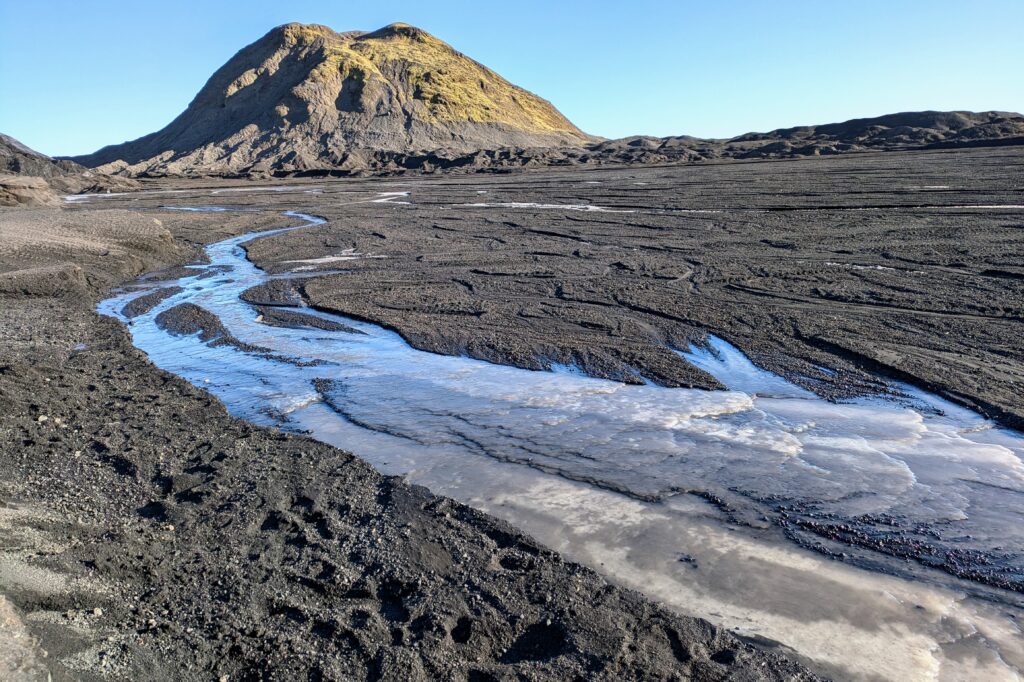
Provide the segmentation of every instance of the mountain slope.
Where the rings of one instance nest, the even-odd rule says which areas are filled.
[[[442,150],[457,154],[482,149],[578,145],[592,141],[546,101],[514,85],[424,31],[404,24],[394,24],[372,33],[337,33],[326,26],[290,24],[276,28],[238,53],[212,76],[185,111],[161,131],[75,159],[91,167],[118,162],[114,168],[136,174],[200,174],[257,171],[298,171],[317,168],[352,168],[365,166],[367,155],[377,152],[409,153]]]

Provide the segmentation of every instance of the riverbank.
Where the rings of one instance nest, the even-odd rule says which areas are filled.
[[[134,491],[119,513],[151,534],[135,542],[96,531],[91,551],[51,563],[86,578],[94,570],[154,589],[128,623],[164,660],[213,637],[210,656],[270,661],[264,640],[339,674],[374,669],[377,654],[414,642],[443,651],[456,678],[470,668],[450,619],[402,603],[407,621],[388,619],[389,588],[327,579],[343,567],[392,566],[392,554],[373,552],[372,518],[395,515],[387,494],[355,507],[362,520],[322,508],[299,484],[329,472],[275,453],[287,448],[249,425],[225,426],[218,402],[148,367],[117,326],[88,312],[103,290],[136,274],[199,257],[199,245],[291,223],[280,215],[286,209],[324,216],[326,223],[244,244],[249,259],[278,278],[243,295],[260,309],[242,310],[224,328],[266,327],[295,325],[294,312],[274,305],[303,303],[392,329],[416,349],[507,365],[674,386],[720,387],[714,371],[673,351],[700,347],[709,332],[727,340],[759,365],[826,399],[903,389],[884,380],[903,379],[1012,426],[1020,412],[1020,151],[972,150],[714,166],[550,171],[503,176],[303,181],[273,185],[215,180],[149,183],[143,192],[87,198],[62,211],[2,215],[31,217],[7,245],[0,287],[10,314],[11,368],[0,380],[12,404],[7,473],[27,501],[53,486],[52,503],[11,511],[10,546],[36,552],[46,531],[78,518],[80,486]],[[913,505],[896,515],[831,513],[783,495],[757,495],[782,478],[770,473],[739,489],[727,482],[744,468],[724,465],[718,493],[671,469],[688,491],[665,503],[589,488],[569,471],[536,487],[512,466],[489,478],[517,484],[456,490],[467,478],[415,470],[416,479],[529,530],[545,543],[684,614],[706,615],[752,636],[774,633],[814,661],[815,671],[840,678],[1013,679],[1022,666],[1018,624],[1022,558],[1012,499],[1019,491],[1011,451],[977,464],[1005,481],[943,462],[930,449],[908,464],[925,475],[933,517],[922,524]],[[512,609],[486,616],[489,643],[477,676],[569,674],[593,644],[620,637],[619,627],[576,637],[570,653],[521,661],[503,654],[526,632],[491,625],[514,620],[522,583],[493,583],[489,570],[457,574],[461,553],[440,570],[384,526],[376,533],[420,566],[454,578],[456,594],[480,574],[486,603],[509,602]],[[340,603],[351,617],[328,627],[398,638],[371,656],[349,639],[315,662],[311,635]],[[112,608],[50,595],[47,602],[73,609],[24,618],[84,630]],[[164,322],[191,331],[221,324],[197,302]],[[67,404],[93,420],[63,461],[68,419],[56,406]],[[103,656],[145,678],[147,657],[122,643]],[[509,560],[495,543],[485,567],[500,572],[535,563]],[[353,471],[326,447],[301,440],[316,459]],[[869,483],[864,494],[833,502],[870,506],[886,496]],[[338,386],[321,384],[325,403],[352,411]],[[975,415],[976,427],[948,424],[971,440],[995,433]],[[893,490],[903,478],[883,476],[893,462],[881,456],[882,470],[858,459]],[[71,530],[60,530],[46,552],[67,554]],[[613,521],[619,508],[630,518],[610,535],[593,521]],[[385,472],[404,473],[399,456],[373,460]],[[289,577],[275,577],[282,560],[304,565]],[[110,343],[91,365],[89,337]],[[420,617],[446,624],[428,641]],[[544,584],[557,603],[569,590],[555,580]],[[622,664],[651,672],[668,658]],[[254,574],[275,576],[266,591],[250,582]],[[382,393],[358,393],[372,403],[401,377],[381,382]],[[36,587],[54,586],[54,575],[19,572],[37,576]],[[736,518],[750,500],[766,512]],[[54,228],[53,215],[69,219],[69,230]],[[437,400],[418,390],[409,396],[434,405]],[[382,418],[406,414],[389,402]],[[328,314],[318,331],[339,330]],[[942,480],[958,489],[947,495],[934,485]],[[19,247],[28,234],[42,250]],[[696,449],[713,467],[721,457]],[[354,449],[352,439],[327,440]],[[97,547],[113,547],[101,562]]]
[[[785,643],[835,679],[1013,679],[1024,660],[1014,621],[1022,605],[1011,589],[988,589],[972,581],[1014,580],[1021,547],[1012,481],[1020,480],[1024,438],[932,396],[831,403],[756,367],[722,339],[709,339],[712,348],[682,353],[686,360],[734,390],[716,391],[631,385],[582,375],[578,368],[564,366],[541,372],[415,350],[394,333],[372,324],[303,307],[255,306],[243,301],[283,284],[301,289],[314,283],[303,259],[274,276],[253,266],[244,250],[279,236],[297,237],[324,224],[321,219],[289,211],[281,217],[294,227],[242,235],[206,247],[206,262],[178,278],[138,282],[101,303],[98,309],[127,323],[134,342],[155,364],[220,398],[232,414],[256,424],[278,426],[354,452],[382,472],[399,476],[507,521],[619,585],[631,587],[684,615],[712,614],[715,623],[752,637]],[[389,210],[416,211],[416,191],[407,194],[381,193],[367,203],[404,197]],[[825,545],[804,529],[840,523],[845,533]],[[913,548],[926,564],[892,560],[878,552]],[[330,263],[373,258],[347,248]]]
[[[198,254],[197,245],[280,222],[276,212],[239,215],[49,209],[0,213],[0,308],[4,319],[0,357],[0,476],[3,501],[0,589],[37,645],[11,666],[52,679],[346,679],[354,677],[478,679],[590,677],[599,678],[793,679],[811,677],[796,664],[748,645],[703,621],[680,617],[561,558],[498,521],[380,474],[347,453],[306,439],[263,430],[229,417],[216,399],[151,366],[117,322],[97,316],[91,307],[111,285],[148,271],[186,262]]]

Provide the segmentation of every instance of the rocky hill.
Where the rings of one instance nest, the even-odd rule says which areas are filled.
[[[68,160],[57,161],[30,148],[10,136],[0,134],[0,207],[33,206],[54,206],[60,203],[59,195],[47,181],[53,179],[60,180],[70,174],[87,170],[81,166]]]
[[[60,204],[59,194],[71,194],[89,192],[117,191],[136,188],[139,183],[127,178],[115,177],[92,171],[68,159],[54,159],[32,149],[8,135],[0,134],[0,207],[31,206],[55,206]]]
[[[85,171],[84,167],[72,161],[65,159],[56,160],[32,149],[10,136],[0,133],[0,173],[4,172],[19,175],[35,176],[46,178],[60,177],[73,173],[79,173]]]
[[[229,174],[268,171],[298,171],[322,168],[359,169],[371,165],[375,153],[408,154],[439,150],[450,156],[488,148],[574,146],[594,141],[561,115],[550,103],[518,87],[424,31],[404,24],[394,24],[371,33],[338,33],[325,26],[290,24],[276,28],[238,53],[212,76],[185,111],[165,128],[153,134],[76,159],[82,164],[137,175]]]

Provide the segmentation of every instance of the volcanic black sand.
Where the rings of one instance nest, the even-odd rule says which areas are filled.
[[[322,269],[345,268],[345,274],[304,283],[302,291],[311,304],[392,327],[418,348],[541,369],[550,361],[576,363],[590,374],[629,381],[646,378],[668,386],[718,387],[715,382],[668,350],[715,333],[742,348],[757,363],[829,396],[874,389],[878,373],[905,379],[1012,426],[1024,426],[1024,341],[1020,333],[1024,318],[1023,151],[994,151],[862,155],[798,161],[535,174],[392,184],[381,191],[414,191],[415,211],[381,210],[378,203],[347,205],[343,194],[300,203],[331,221],[326,226],[258,241],[248,247],[250,258],[269,271],[295,269],[288,260],[313,259],[350,250],[376,258],[320,263]],[[610,212],[558,209],[558,204],[604,207]],[[515,203],[549,204],[551,208],[508,207]]]
[[[570,563],[499,521],[376,472],[349,454],[316,442],[251,426],[228,416],[217,400],[150,365],[117,322],[94,314],[93,305],[114,283],[198,257],[197,245],[280,223],[279,211],[230,214],[105,210],[94,207],[12,210],[0,214],[0,436],[0,538],[0,676],[17,679],[405,679],[810,679],[809,672],[774,653],[758,650],[704,621],[679,616]],[[101,200],[135,208],[135,198]]]
[[[552,678],[778,678],[804,675],[796,665],[749,646],[703,622],[675,616],[548,552],[497,521],[375,473],[359,460],[327,446],[234,421],[207,395],[149,365],[118,324],[90,311],[111,284],[197,256],[196,245],[280,223],[280,211],[291,209],[326,217],[327,224],[250,243],[248,256],[265,270],[344,270],[344,276],[284,280],[247,296],[275,319],[274,304],[300,301],[393,328],[417,348],[539,369],[555,361],[622,381],[717,388],[717,382],[670,351],[715,334],[742,348],[756,363],[831,398],[879,390],[886,375],[926,388],[1014,427],[1024,425],[1022,307],[1022,150],[1006,149],[852,155],[830,159],[449,177],[290,182],[286,191],[211,192],[219,183],[163,183],[147,188],[171,192],[100,198],[77,207],[0,213],[0,304],[3,314],[0,383],[3,495],[0,588],[50,656],[35,655],[59,680],[109,672],[133,679],[425,677],[484,679]],[[180,213],[157,207],[211,205],[245,208],[247,213]],[[997,565],[988,574],[964,576],[992,586],[1019,589]],[[919,558],[915,544],[897,539],[882,551]],[[828,538],[844,532],[833,523],[802,529]],[[943,568],[955,574],[962,560],[954,555]],[[386,203],[369,201],[375,192],[393,192]]]
[[[310,305],[392,327],[416,348],[542,370],[553,362],[575,365],[592,375],[630,382],[652,381],[667,386],[721,387],[674,352],[714,334],[741,348],[755,363],[831,399],[884,390],[880,377],[905,381],[980,412],[1005,426],[1024,428],[1024,267],[1023,155],[1018,147],[1000,150],[874,154],[780,162],[553,173],[390,184],[380,191],[411,191],[409,210],[380,210],[380,203],[348,204],[345,195],[326,194],[312,206],[331,221],[322,227],[252,242],[248,256],[269,272],[306,268],[343,269],[343,273],[251,292],[251,301],[286,303],[301,295]],[[1018,555],[978,552],[953,525],[894,532],[890,518],[827,518],[779,499],[778,521],[796,541],[829,553],[842,552],[824,539],[909,559],[985,585],[1024,591],[1024,568]]]

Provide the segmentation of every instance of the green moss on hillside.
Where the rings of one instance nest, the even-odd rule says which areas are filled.
[[[580,132],[548,102],[510,83],[494,72],[460,53],[447,44],[426,32],[406,24],[393,24],[378,31],[366,34],[339,34],[324,26],[292,24],[281,28],[285,48],[301,47],[322,50],[321,61],[311,70],[309,80],[313,83],[330,83],[333,89],[349,79],[360,81],[369,94],[386,85],[410,108],[415,119],[434,124],[465,122],[502,124],[536,133],[565,133],[582,137]]]

